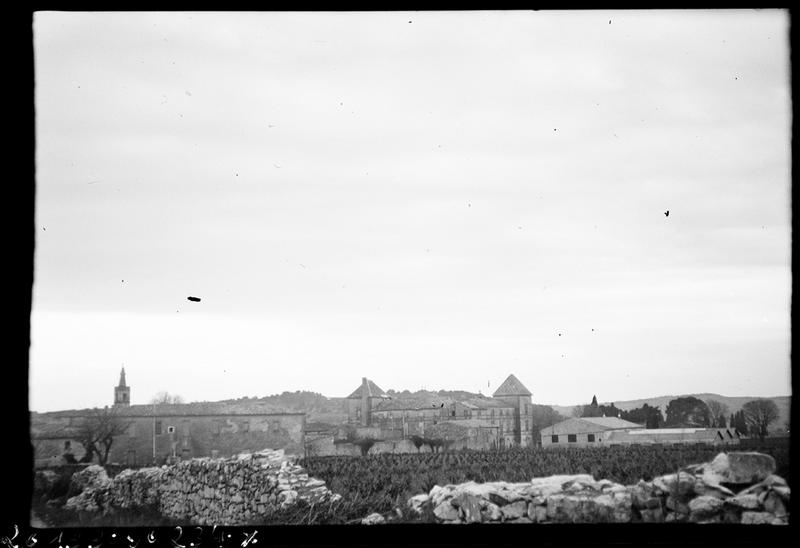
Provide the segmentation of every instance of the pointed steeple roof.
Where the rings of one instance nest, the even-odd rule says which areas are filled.
[[[386,396],[385,392],[372,381],[367,379],[366,383],[367,393],[367,397],[382,397]],[[362,383],[354,392],[349,395],[346,399],[360,399],[362,396],[362,391],[364,388],[365,384]]]
[[[493,394],[493,397],[504,396],[532,396],[531,392],[511,373]]]
[[[120,375],[120,379],[118,387],[126,387],[126,383],[125,372],[124,367],[122,367]]]

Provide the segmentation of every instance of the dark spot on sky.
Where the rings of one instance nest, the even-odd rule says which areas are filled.
[[[42,230],[45,231],[46,231],[46,227],[42,227]]]
[[[200,302],[201,300],[200,298],[192,296],[190,296],[186,299],[192,302]]]
[[[669,210],[668,210],[664,212],[665,216],[668,217],[669,215]]]
[[[188,96],[192,96],[192,95],[189,91],[185,91],[185,94]]]
[[[560,333],[558,333],[558,336],[560,337],[563,335]]]
[[[408,21],[409,24],[413,22],[412,21]]]
[[[608,24],[611,25],[612,21],[613,20],[609,20]]]

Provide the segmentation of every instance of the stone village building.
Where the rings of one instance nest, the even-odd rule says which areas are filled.
[[[127,384],[123,367],[118,384],[115,388],[113,412],[126,427],[125,434],[115,436],[107,462],[131,465],[162,463],[169,457],[186,458],[205,456],[231,456],[239,452],[260,450],[266,447],[285,450],[289,453],[303,454],[306,413],[279,412],[265,404],[257,402],[201,402],[181,404],[130,405],[130,388]],[[95,410],[86,409],[31,414],[31,436],[38,465],[60,460],[67,444],[77,460],[86,452],[76,436],[78,428]]]

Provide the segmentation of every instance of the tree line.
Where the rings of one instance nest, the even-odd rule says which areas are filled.
[[[769,435],[769,428],[780,416],[778,408],[774,401],[767,399],[749,400],[737,413],[731,413],[728,405],[712,399],[705,401],[693,396],[678,397],[669,402],[664,414],[658,406],[651,406],[646,403],[641,407],[629,410],[621,410],[612,403],[608,405],[599,405],[595,395],[590,404],[576,407],[574,414],[576,418],[591,417],[617,417],[621,419],[643,425],[650,429],[660,428],[693,427],[734,428],[742,435],[757,437],[763,439]]]

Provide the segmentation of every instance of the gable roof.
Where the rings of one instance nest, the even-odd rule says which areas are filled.
[[[383,397],[387,394],[371,380],[367,380],[367,397]],[[363,384],[359,385],[357,389],[346,398],[348,399],[360,399],[362,395]]]
[[[644,429],[642,425],[623,420],[616,417],[588,417],[586,418],[572,418],[565,420],[543,429],[540,431],[541,435],[595,433],[619,429]]]
[[[511,373],[493,394],[493,397],[504,396],[516,396],[520,395],[527,396],[532,396],[531,392]]]
[[[641,424],[634,423],[617,417],[586,417],[579,419],[609,429],[634,428],[644,428]]]

